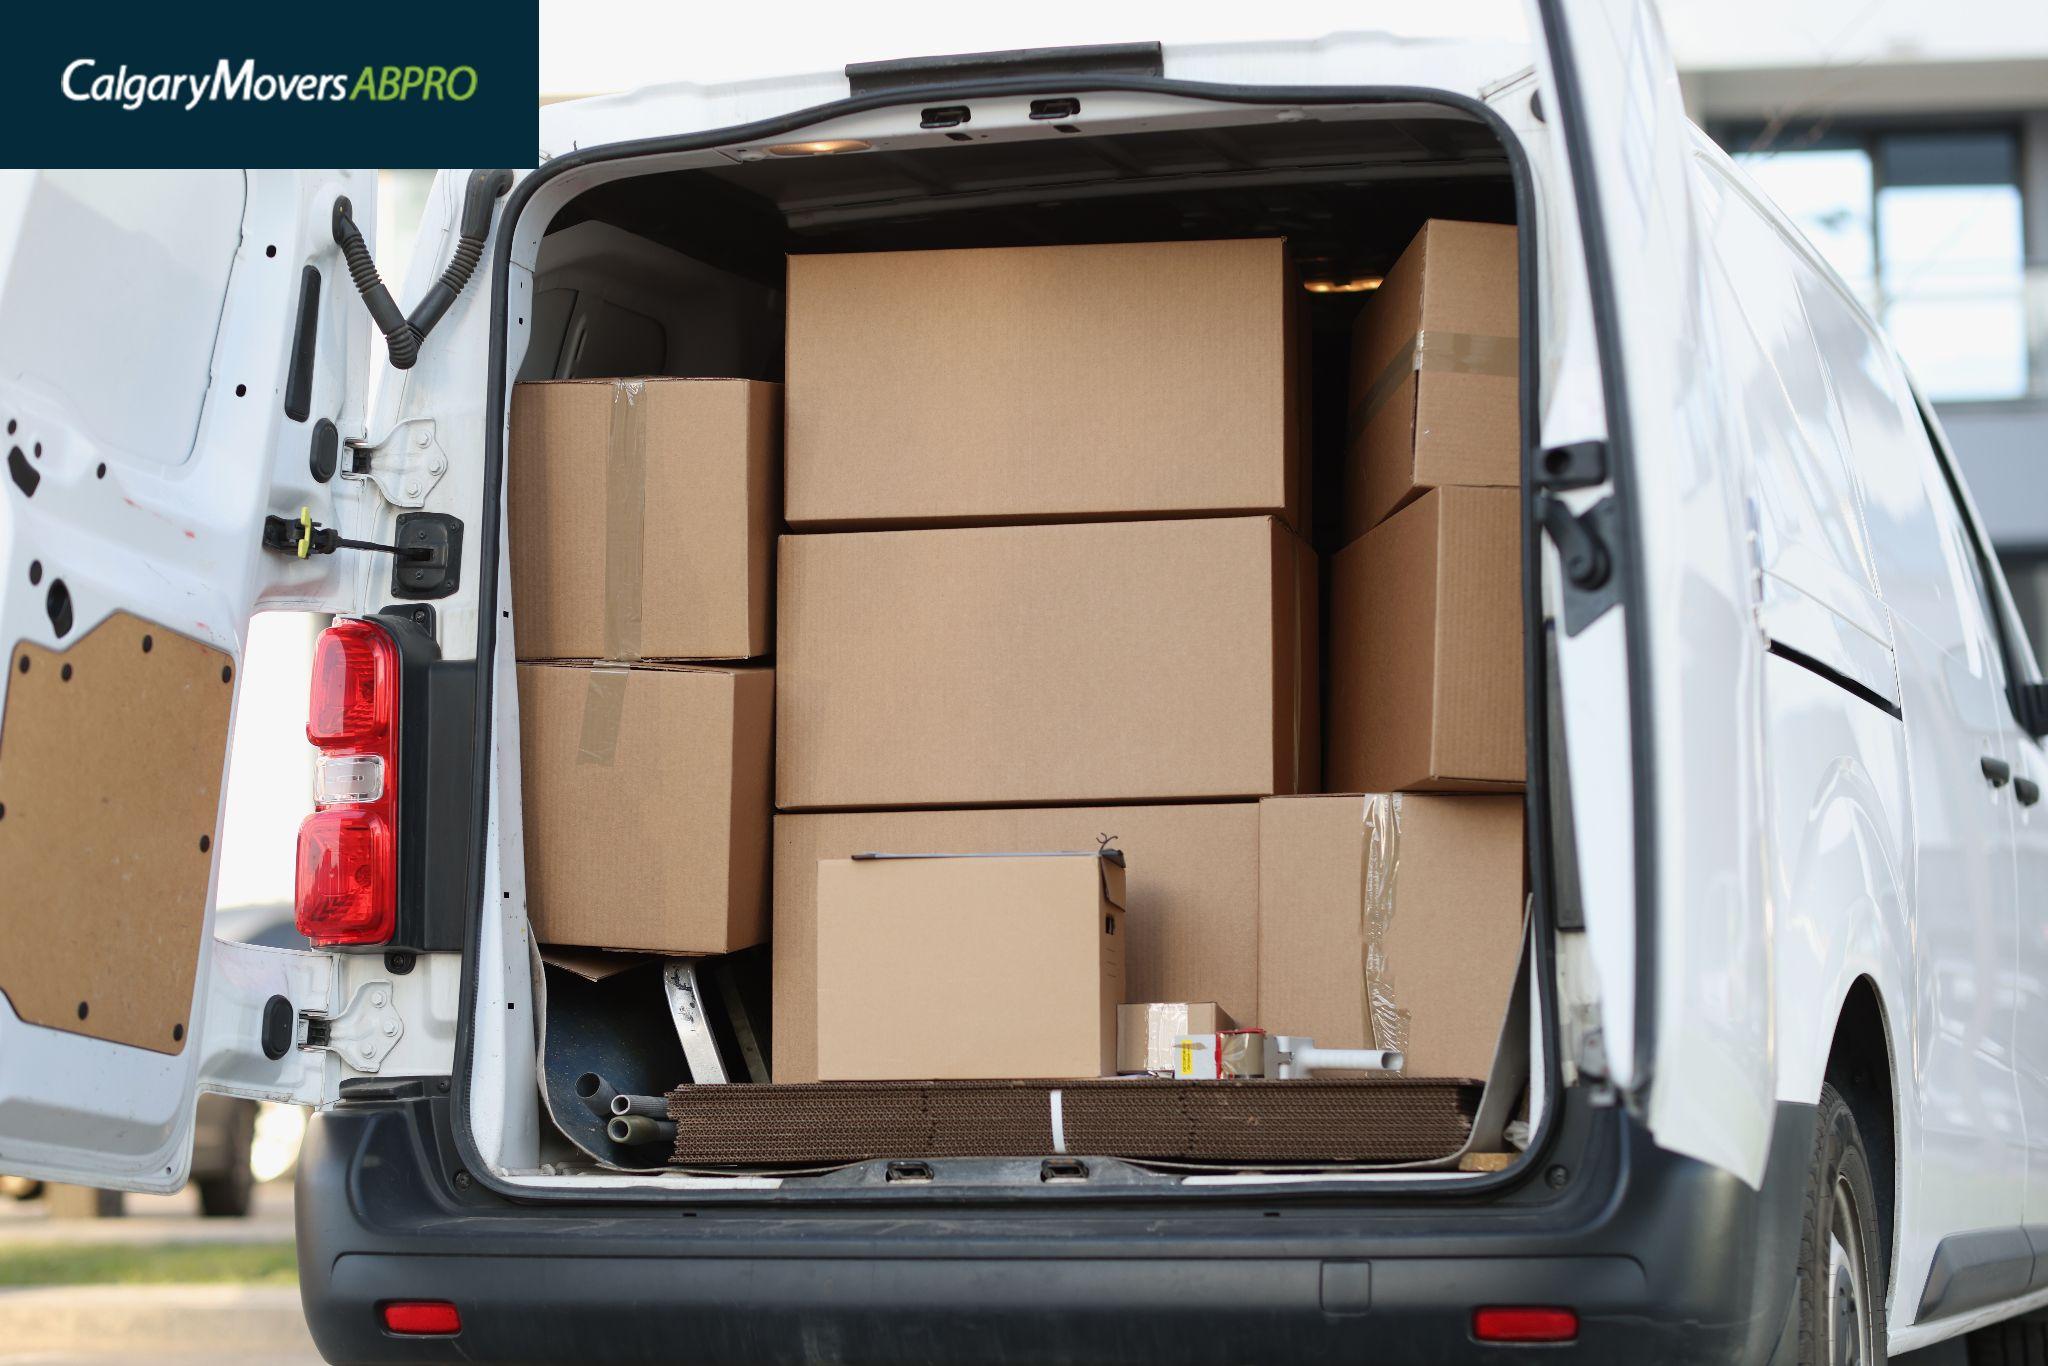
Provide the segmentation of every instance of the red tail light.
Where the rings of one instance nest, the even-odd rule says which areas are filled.
[[[396,928],[399,658],[396,643],[386,631],[368,620],[344,619],[324,631],[315,646],[307,737],[319,750],[315,768],[315,812],[302,823],[299,835],[295,903],[297,928],[317,945],[388,943]]]
[[[1576,1312],[1570,1309],[1551,1307],[1488,1307],[1474,1310],[1472,1321],[1472,1336],[1478,1342],[1512,1344],[1569,1342],[1576,1339],[1579,1327]]]
[[[461,1326],[459,1310],[454,1304],[446,1301],[401,1301],[384,1304],[381,1313],[385,1328],[391,1333],[406,1335],[451,1335],[459,1333]]]

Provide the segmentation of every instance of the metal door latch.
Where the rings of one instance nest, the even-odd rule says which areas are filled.
[[[355,1072],[376,1074],[404,1034],[404,1023],[396,1008],[393,988],[389,981],[373,981],[360,986],[344,1010],[337,1014],[324,1015],[314,1012],[301,1012],[305,1032],[300,1044],[303,1049],[330,1051],[339,1057]]]

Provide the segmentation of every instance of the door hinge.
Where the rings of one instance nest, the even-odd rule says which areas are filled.
[[[448,457],[439,444],[432,418],[412,418],[401,421],[378,440],[349,440],[340,474],[345,478],[368,480],[374,484],[385,501],[393,507],[412,509],[422,507],[428,494],[449,468]]]
[[[1582,514],[1574,513],[1562,500],[1543,490],[1534,494],[1535,519],[1557,547],[1562,577],[1565,636],[1575,636],[1618,602],[1619,576],[1615,559],[1621,547],[1618,505],[1612,496],[1603,498]]]
[[[1547,448],[1538,457],[1533,483],[1536,489],[1558,490],[1591,487],[1605,482],[1608,477],[1607,447],[1604,440],[1588,440]]]
[[[379,980],[361,985],[343,1011],[332,1014],[309,1011],[299,1013],[304,1025],[300,1048],[327,1051],[337,1056],[354,1072],[376,1074],[404,1034],[404,1022],[396,1007],[392,983]]]

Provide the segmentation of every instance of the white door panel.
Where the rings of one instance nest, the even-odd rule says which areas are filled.
[[[1743,504],[1727,456],[1738,438],[1716,393],[1699,382],[1723,347],[1701,300],[1699,227],[1690,176],[1690,136],[1675,75],[1654,10],[1641,0],[1552,0],[1540,4],[1549,52],[1538,73],[1560,107],[1549,127],[1571,161],[1582,211],[1590,199],[1589,255],[1614,308],[1607,356],[1625,358],[1614,392],[1626,429],[1621,449],[1641,585],[1641,615],[1626,618],[1649,712],[1630,717],[1636,747],[1653,755],[1651,789],[1634,794],[1652,813],[1634,921],[1648,951],[1634,950],[1649,1011],[1638,1008],[1633,1063],[1616,1063],[1616,1079],[1637,1092],[1659,1145],[1722,1167],[1752,1183],[1761,1180],[1774,1117],[1772,988],[1763,863],[1755,834],[1766,818],[1761,761],[1761,640],[1751,613],[1750,561]],[[1560,667],[1569,696],[1577,646],[1560,640]]]
[[[343,555],[301,560],[260,548],[265,516],[299,512],[350,534],[364,515],[365,481],[317,478],[311,456],[318,422],[334,423],[335,442],[362,435],[369,327],[331,233],[332,205],[344,193],[366,220],[375,216],[372,172],[127,172],[0,175],[0,418],[9,473],[0,490],[0,634],[8,649],[6,724],[22,728],[0,736],[0,875],[13,899],[0,1005],[0,1170],[130,1189],[172,1189],[183,1180],[202,1058],[226,1046],[206,1036],[213,885],[232,698],[252,613],[266,605],[352,611],[362,577]],[[39,764],[24,735],[69,745],[70,766]],[[53,1013],[45,988],[57,979],[77,1007]],[[286,412],[295,362],[306,406]],[[172,845],[161,813],[175,810],[181,822]]]

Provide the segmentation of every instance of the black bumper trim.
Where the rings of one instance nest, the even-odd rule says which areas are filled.
[[[1465,1354],[1472,1308],[1488,1304],[1561,1304],[1579,1312],[1581,1359],[1678,1361],[1770,1360],[1790,1312],[1801,1193],[1811,1152],[1813,1106],[1780,1106],[1771,1168],[1759,1193],[1719,1170],[1658,1150],[1621,1110],[1595,1108],[1581,1092],[1566,1093],[1556,1155],[1565,1175],[1482,1201],[1345,1198],[1303,1204],[1211,1195],[1174,1204],[1037,1201],[975,1207],[960,1193],[927,1211],[786,1203],[779,1209],[533,1205],[508,1202],[475,1182],[451,1192],[447,1098],[347,1106],[316,1119],[301,1158],[297,1208],[302,1296],[316,1344],[333,1361],[685,1359],[701,1362],[987,1361],[994,1343],[1005,1360],[1224,1362],[1406,1360]],[[446,1339],[396,1339],[376,1319],[381,1301],[447,1297],[462,1309],[463,1333]],[[1519,1350],[1487,1347],[1487,1360],[1516,1361]]]

